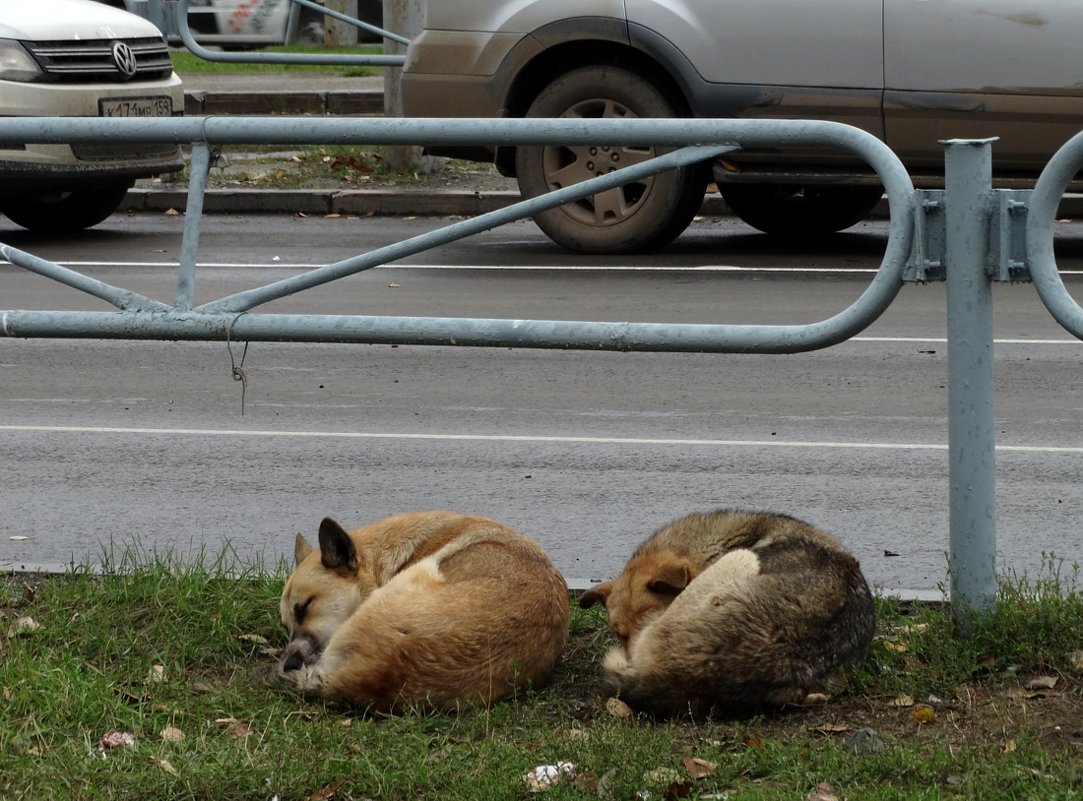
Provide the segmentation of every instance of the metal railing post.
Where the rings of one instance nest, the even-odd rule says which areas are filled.
[[[194,300],[195,282],[201,226],[206,188],[212,163],[211,146],[206,142],[193,142],[189,172],[189,183],[185,218],[181,245],[175,303],[176,308],[180,310],[191,310]]]
[[[949,562],[951,602],[957,628],[963,635],[969,633],[975,615],[991,612],[996,602],[995,552],[995,423],[993,405],[993,326],[992,277],[987,271],[991,185],[991,140],[950,140],[945,142],[946,272],[948,353],[949,499]]]

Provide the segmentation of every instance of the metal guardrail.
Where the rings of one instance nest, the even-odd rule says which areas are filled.
[[[85,291],[115,305],[122,313],[2,311],[3,333],[9,336],[137,337],[169,339],[221,339],[228,329],[237,339],[290,340],[637,350],[769,353],[800,352],[836,344],[863,330],[885,310],[900,289],[909,254],[913,216],[913,188],[905,169],[881,141],[857,129],[836,123],[809,121],[696,120],[576,120],[295,119],[277,118],[181,118],[138,120],[79,118],[0,118],[0,141],[83,142],[107,138],[112,142],[192,143],[193,153],[187,212],[176,295],[172,305],[104,284],[1,244],[0,253],[16,264]],[[882,267],[854,304],[822,322],[793,326],[664,325],[647,324],[252,314],[251,310],[264,303],[444,244],[667,169],[705,160],[739,148],[780,144],[788,146],[833,146],[849,150],[870,164],[884,183],[894,213]],[[678,150],[625,169],[284,280],[192,307],[202,203],[214,146],[226,144],[364,144],[404,145],[461,143],[483,141],[497,145],[607,142],[616,145],[676,146]]]
[[[138,120],[73,118],[0,118],[0,142],[166,142],[192,145],[191,175],[175,295],[170,303],[107,284],[0,242],[0,255],[16,265],[110,302],[118,312],[0,310],[0,335],[11,337],[63,337],[186,340],[265,340],[720,353],[795,353],[831,346],[854,336],[878,318],[906,281],[947,280],[949,347],[949,545],[951,601],[962,630],[972,614],[992,610],[996,597],[995,489],[991,283],[1026,280],[1028,267],[1046,306],[1069,332],[1083,339],[1083,311],[1065,291],[1052,257],[1053,221],[1064,188],[1083,163],[1083,133],[1054,157],[1033,193],[992,191],[990,141],[946,142],[946,190],[917,192],[898,158],[880,140],[851,126],[820,121],[756,120],[297,119],[276,118],[181,118]],[[253,311],[265,303],[430,249],[663,170],[702,161],[743,147],[842,147],[867,162],[881,178],[890,204],[890,228],[881,267],[855,302],[828,319],[803,325],[704,325],[376,316],[270,314]],[[288,278],[193,306],[204,193],[216,146],[229,144],[439,145],[484,142],[496,145],[584,144],[597,142],[676,149],[650,161]]]

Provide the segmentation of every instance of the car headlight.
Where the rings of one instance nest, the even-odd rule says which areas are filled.
[[[41,69],[19,41],[0,39],[0,80],[23,82],[36,80],[43,74]]]

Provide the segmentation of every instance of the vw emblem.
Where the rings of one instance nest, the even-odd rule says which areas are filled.
[[[136,56],[130,46],[123,42],[115,42],[112,47],[112,56],[115,63],[120,72],[126,77],[131,77],[135,75],[137,70]]]

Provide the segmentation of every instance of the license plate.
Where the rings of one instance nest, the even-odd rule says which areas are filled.
[[[100,117],[160,117],[172,115],[172,97],[139,97],[109,98],[99,100]]]

